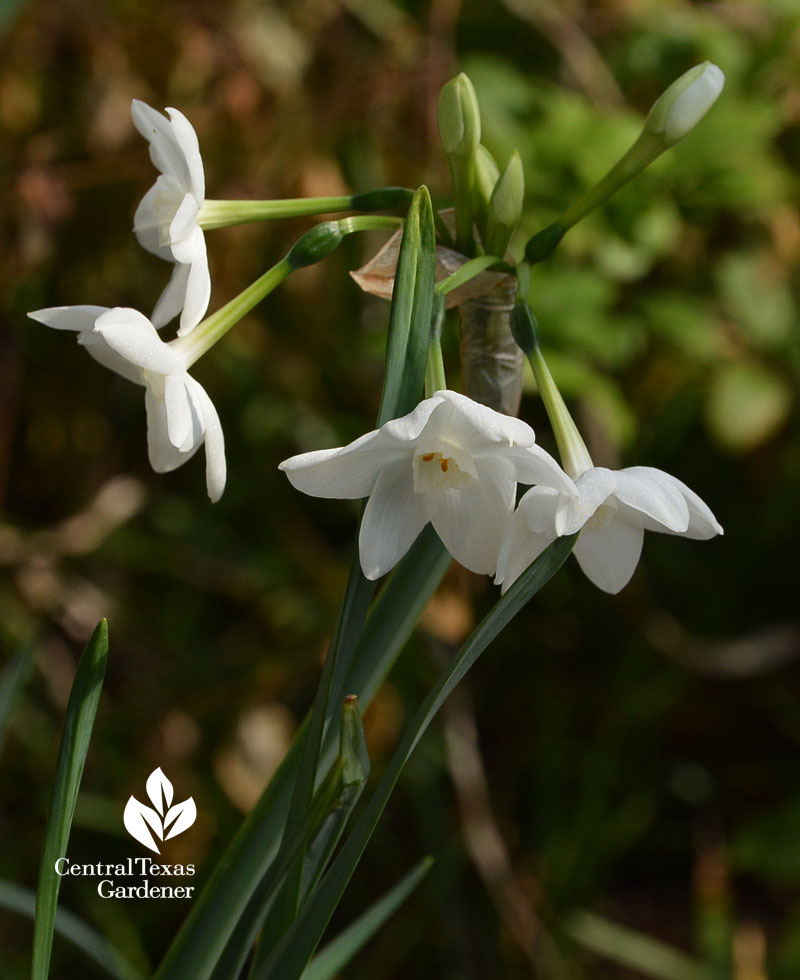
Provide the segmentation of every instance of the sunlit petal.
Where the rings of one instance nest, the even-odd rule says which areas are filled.
[[[114,308],[102,314],[95,322],[94,331],[103,336],[108,345],[133,364],[143,369],[161,374],[182,373],[185,369],[185,365],[180,355],[160,339],[152,323],[142,314],[135,310],[126,308]]]
[[[379,475],[364,512],[359,537],[359,551],[362,570],[368,579],[375,580],[390,570],[408,550],[428,520],[423,496],[413,492],[411,485],[411,469],[402,462],[384,468]]]
[[[634,572],[641,554],[644,532],[642,526],[635,526],[617,518],[596,529],[589,525],[581,531],[574,549],[574,553],[584,573],[598,588],[615,595],[627,584]]]

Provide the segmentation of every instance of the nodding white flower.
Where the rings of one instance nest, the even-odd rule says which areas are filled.
[[[198,215],[205,198],[204,172],[196,132],[188,120],[178,109],[166,108],[167,117],[140,100],[133,100],[131,109],[134,125],[150,144],[150,157],[160,175],[140,203],[134,216],[134,231],[141,245],[149,251],[176,264],[171,279],[159,298],[151,318],[153,324],[159,328],[181,313],[179,335],[185,335],[202,319],[209,304],[211,288],[204,234],[198,223]]]
[[[72,306],[43,309],[28,315],[51,328],[76,331],[78,341],[96,361],[129,380],[144,387],[149,459],[155,471],[161,473],[172,471],[191,458],[201,445],[205,444],[207,489],[210,499],[215,502],[222,496],[226,480],[226,466],[223,435],[218,415],[206,391],[187,371],[188,359],[180,349],[161,340],[150,320],[138,311],[127,308],[108,308],[96,306]]]
[[[606,468],[591,466],[575,478],[578,496],[569,496],[549,487],[534,487],[522,497],[512,520],[499,557],[496,580],[506,590],[530,563],[557,537],[581,531],[573,551],[581,568],[588,578],[602,590],[614,594],[620,591],[630,579],[639,561],[645,529],[703,540],[723,533],[723,529],[702,499],[678,479],[656,468],[638,466],[615,471]]]
[[[279,465],[296,488],[315,497],[340,498],[369,498],[362,520],[359,539],[360,563],[367,579],[378,579],[400,560],[429,521],[449,551],[462,565],[478,573],[494,573],[500,545],[515,503],[516,482],[545,484],[568,494],[576,492],[573,483],[547,453],[535,445],[534,432],[526,423],[495,411],[451,390],[442,390],[421,402],[408,416],[391,421],[342,448],[309,452],[288,459]]]

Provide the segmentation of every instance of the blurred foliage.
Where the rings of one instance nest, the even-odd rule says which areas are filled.
[[[80,302],[151,309],[169,270],[137,245],[130,231],[135,204],[154,179],[146,148],[129,121],[130,98],[181,108],[199,131],[210,198],[281,197],[425,182],[447,204],[446,169],[435,134],[435,98],[442,83],[461,67],[470,73],[482,104],[485,142],[502,166],[516,147],[524,160],[529,196],[515,248],[567,206],[626,149],[654,97],[684,69],[708,57],[727,72],[727,89],[698,129],[565,239],[556,256],[534,269],[530,295],[557,380],[577,407],[595,462],[653,464],[676,474],[710,503],[727,533],[709,544],[650,535],[636,579],[618,598],[597,594],[571,563],[486,655],[468,682],[494,816],[509,857],[514,893],[584,977],[641,976],[566,940],[568,917],[581,907],[715,961],[724,977],[791,979],[800,970],[800,682],[797,571],[800,434],[797,424],[800,100],[800,10],[789,0],[591,2],[323,0],[129,3],[124,0],[32,0],[3,7],[0,70],[0,493],[0,636],[5,664],[33,642],[35,669],[9,718],[0,788],[0,876],[33,886],[64,706],[78,652],[101,615],[110,619],[111,658],[69,853],[77,861],[112,861],[132,853],[120,821],[124,802],[157,764],[198,804],[198,823],[175,842],[168,859],[194,861],[204,876],[266,779],[310,700],[345,578],[357,507],[295,495],[275,467],[290,453],[348,441],[374,424],[388,308],[360,294],[347,276],[382,239],[351,241],[323,265],[302,271],[242,323],[196,369],[221,415],[228,448],[229,486],[220,504],[208,505],[199,458],[171,475],[157,477],[147,466],[141,391],[101,370],[67,337],[25,320],[28,309]],[[438,860],[422,888],[346,973],[347,977],[524,977],[532,970],[510,916],[494,911],[492,883],[476,871],[459,830],[477,818],[453,787],[442,727],[422,743],[336,918],[341,926],[430,851]],[[456,572],[365,720],[377,772],[434,672],[432,662],[492,601],[494,586]],[[145,968],[159,958],[183,913],[179,902],[101,902],[86,881],[63,882],[62,899]],[[285,252],[308,220],[209,233],[215,309]],[[31,929],[5,914],[0,929],[4,978],[25,977]],[[78,954],[56,943],[54,977],[95,976]],[[553,447],[532,388],[522,407],[543,445]]]

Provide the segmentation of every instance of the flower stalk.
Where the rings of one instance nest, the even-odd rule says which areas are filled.
[[[512,331],[518,344],[526,354],[532,369],[538,390],[543,402],[554,433],[565,472],[574,479],[593,466],[592,459],[544,359],[539,343],[537,321],[527,302],[519,301],[512,312]]]
[[[389,210],[397,207],[408,206],[413,196],[413,191],[400,187],[390,187],[349,195],[322,197],[255,201],[247,200],[205,200],[198,214],[197,223],[204,231],[214,229],[268,220],[349,211],[363,212]]]
[[[715,64],[705,62],[686,72],[670,85],[654,104],[648,114],[641,133],[633,145],[599,182],[550,225],[532,237],[526,245],[525,258],[532,264],[543,260],[554,250],[565,233],[575,224],[601,205],[695,127],[715,102],[722,90],[725,78],[723,73]]]

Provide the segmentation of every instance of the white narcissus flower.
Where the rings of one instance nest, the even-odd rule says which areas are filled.
[[[617,471],[591,466],[575,478],[579,496],[568,496],[548,487],[534,487],[523,496],[514,515],[501,551],[495,580],[506,590],[530,563],[556,538],[580,531],[574,553],[584,573],[600,589],[613,594],[619,592],[631,578],[639,560],[645,529],[703,540],[723,533],[723,529],[702,499],[678,479],[656,468],[638,466]]]
[[[549,455],[535,444],[534,432],[526,423],[495,411],[451,390],[442,390],[421,402],[410,414],[387,423],[342,448],[309,452],[288,459],[279,465],[295,488],[313,496],[342,499],[369,497],[361,525],[358,548],[364,576],[373,580],[386,573],[400,560],[429,521],[450,553],[464,566],[478,573],[494,573],[500,545],[514,507],[517,482],[546,484],[568,495],[576,491],[572,482]]]
[[[140,203],[134,218],[134,231],[143,248],[175,264],[171,279],[159,298],[151,318],[153,324],[159,328],[181,313],[179,335],[185,335],[200,322],[209,304],[211,288],[204,234],[197,221],[205,196],[204,172],[196,133],[187,118],[178,109],[166,108],[167,117],[140,100],[133,100],[131,109],[134,125],[150,144],[150,157],[160,175]]]
[[[215,502],[222,496],[226,480],[226,466],[223,435],[218,415],[206,391],[187,371],[188,359],[179,349],[161,340],[152,324],[144,315],[133,309],[92,306],[69,306],[44,309],[28,314],[34,319],[50,327],[78,332],[78,341],[98,362],[131,381],[145,387],[145,400],[149,459],[155,471],[161,473],[172,471],[188,460],[204,443],[206,455],[206,480],[209,497]]]

